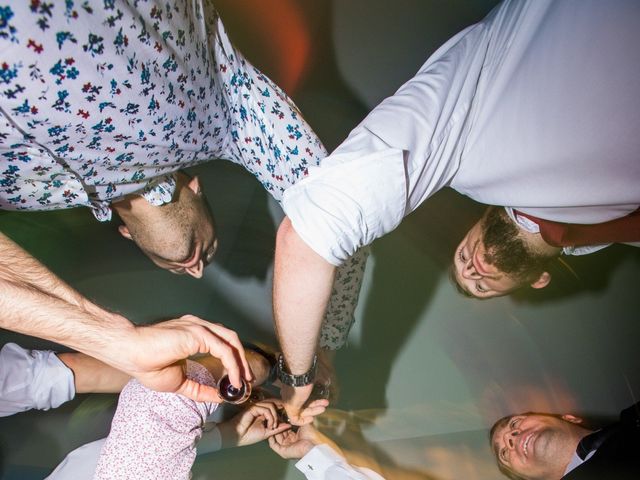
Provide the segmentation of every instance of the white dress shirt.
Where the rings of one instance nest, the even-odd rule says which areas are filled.
[[[296,468],[302,472],[308,480],[384,480],[384,478],[375,472],[367,468],[351,466],[347,460],[326,444],[322,444],[316,446],[296,463]]]
[[[506,1],[494,9],[485,19],[454,36],[427,60],[416,76],[374,109],[339,148],[305,179],[286,191],[282,205],[297,232],[314,251],[336,266],[359,247],[393,230],[403,218],[439,189],[449,186],[481,203],[511,207],[540,218],[567,223],[599,223],[626,215],[640,206],[640,134],[640,55],[636,54],[640,39],[640,3],[633,0],[603,2],[596,0],[536,1]]]
[[[57,407],[75,397],[75,390],[73,372],[51,351],[26,350],[13,343],[7,343],[0,351],[0,417],[7,416],[32,409],[46,410]]]

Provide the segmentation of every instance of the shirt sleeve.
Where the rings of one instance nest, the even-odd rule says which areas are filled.
[[[196,455],[195,443],[201,438],[205,421],[218,404],[196,402],[179,394],[153,391],[145,387],[135,380],[131,380],[122,391],[109,435],[100,455],[94,478],[98,480],[117,479],[121,480],[160,479],[185,480],[190,479],[190,471]],[[205,385],[214,385],[215,381],[206,368],[195,362],[187,361],[187,377]]]
[[[202,455],[218,451],[222,449],[222,439],[220,430],[214,422],[207,422],[203,429],[203,434],[197,445],[197,455]]]
[[[104,438],[81,446],[70,452],[49,476],[44,480],[79,480],[90,479],[94,474],[100,453],[106,439]]]
[[[309,176],[286,190],[283,199],[283,208],[298,235],[317,253],[330,263],[338,267],[357,250],[396,228],[405,216],[407,193],[404,153],[401,149],[392,148],[364,128],[357,128],[337,150],[323,161],[321,166],[310,169]]]
[[[89,479],[93,477],[101,451],[107,438],[104,438],[81,446],[70,452],[49,476],[44,480],[74,480]],[[216,424],[208,422],[205,426],[203,435],[197,446],[197,454],[200,455],[210,453],[221,449],[221,436]]]
[[[384,480],[384,478],[370,469],[352,466],[340,455],[328,445],[321,444],[315,447],[310,451],[296,463],[296,468],[304,474],[308,480]]]
[[[32,409],[46,410],[57,407],[69,400],[74,399],[75,391],[73,372],[51,351],[26,350],[13,343],[7,343],[0,352],[0,416],[7,416]]]

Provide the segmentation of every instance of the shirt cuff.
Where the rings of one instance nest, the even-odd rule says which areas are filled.
[[[311,168],[309,176],[285,191],[282,205],[296,232],[306,244],[329,263],[335,266],[339,266],[362,247],[396,228],[404,217],[406,206],[406,183],[403,150],[388,148],[377,152],[358,151],[327,157],[321,167]]]
[[[75,397],[75,390],[73,372],[51,351],[26,350],[13,343],[9,343],[4,346],[0,352],[0,417],[32,409],[46,410],[57,407]]]
[[[305,475],[310,480],[322,480],[326,478],[327,470],[336,464],[341,464],[345,462],[344,458],[328,445],[324,444],[320,444],[313,448],[295,464],[295,467]]]

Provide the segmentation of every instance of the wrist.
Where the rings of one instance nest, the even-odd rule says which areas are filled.
[[[220,441],[221,449],[230,448],[234,447],[239,446],[239,435],[237,431],[237,421],[236,417],[232,417],[232,418],[223,422],[217,424],[220,436]]]
[[[301,374],[293,374],[288,369],[283,354],[280,354],[278,358],[277,371],[278,379],[285,385],[292,387],[302,387],[310,385],[314,382],[317,368],[317,355],[314,355],[311,366],[307,371]]]
[[[100,317],[100,324],[104,326],[103,337],[103,341],[94,349],[88,348],[79,350],[119,370],[127,373],[133,375],[140,370],[139,359],[143,352],[140,351],[140,333],[139,328],[125,318],[115,314],[111,314],[107,312],[108,317]]]

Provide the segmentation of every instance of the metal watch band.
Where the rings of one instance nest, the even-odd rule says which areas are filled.
[[[284,357],[281,353],[278,357],[278,378],[283,384],[294,387],[300,387],[312,384],[315,378],[317,364],[317,355],[314,355],[313,361],[311,367],[306,373],[299,375],[294,375],[286,371]]]

